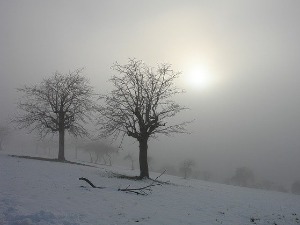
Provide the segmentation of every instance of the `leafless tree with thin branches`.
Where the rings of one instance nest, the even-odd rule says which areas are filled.
[[[141,61],[134,59],[129,59],[128,64],[122,65],[115,63],[111,68],[118,73],[110,79],[114,87],[110,94],[104,96],[105,104],[97,110],[100,112],[99,122],[101,134],[106,137],[109,136],[117,137],[126,135],[136,139],[139,143],[139,152],[140,178],[149,177],[148,162],[147,163],[148,140],[160,134],[168,135],[176,133],[187,133],[185,127],[188,122],[184,122],[170,125],[168,119],[175,116],[178,113],[186,109],[173,101],[171,97],[184,92],[175,87],[174,82],[180,73],[173,71],[170,64],[161,64],[156,68],[152,68],[148,66]]]
[[[92,141],[94,142],[90,142],[83,145],[82,148],[84,151],[89,153],[91,161],[91,163],[98,163],[99,160],[102,160],[105,165],[107,165],[111,166],[112,164],[112,155],[114,154],[118,154],[118,151],[119,149],[101,142],[97,141]]]
[[[133,153],[131,152],[129,152],[124,158],[124,160],[129,160],[131,163],[131,170],[134,170],[134,166],[135,158]]]
[[[185,159],[181,165],[180,170],[183,174],[184,179],[187,179],[189,175],[190,175],[192,171],[192,167],[196,166],[195,165],[195,161],[191,160],[192,159],[187,159],[186,161]]]
[[[23,94],[18,104],[18,108],[22,111],[12,120],[17,124],[19,128],[29,128],[31,132],[35,130],[43,137],[51,133],[59,133],[59,147],[58,160],[65,161],[64,150],[65,131],[66,131],[75,136],[84,136],[88,135],[87,129],[83,126],[91,116],[94,109],[94,105],[93,96],[94,98],[93,88],[89,85],[89,81],[82,75],[83,69],[78,69],[74,71],[64,74],[57,72],[52,76],[43,80],[40,84],[22,87],[17,90]]]

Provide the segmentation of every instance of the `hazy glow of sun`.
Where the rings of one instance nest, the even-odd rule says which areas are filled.
[[[195,89],[201,90],[206,89],[207,89],[213,86],[214,82],[214,78],[213,76],[208,69],[207,69],[204,67],[198,66],[191,69],[187,72],[186,77],[186,82],[188,85],[189,86]]]

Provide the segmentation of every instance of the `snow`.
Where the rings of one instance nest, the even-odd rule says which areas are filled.
[[[118,191],[118,188],[135,187],[141,187],[151,183],[150,180],[135,181],[117,178],[112,173],[119,173],[129,175],[135,173],[124,168],[100,166],[95,167],[63,163],[26,159],[7,156],[2,154],[0,158],[0,225],[30,225],[34,224],[43,225],[69,225],[84,224],[94,225],[99,224],[103,225],[124,224],[151,224],[174,225],[201,224],[205,225],[224,224],[266,224],[279,225],[300,224],[300,196],[290,194],[231,186],[195,180],[186,180],[174,176],[164,175],[158,179],[172,183],[152,187],[152,192],[146,196]],[[77,178],[84,177],[89,179],[97,186],[104,186],[104,189],[91,188],[88,184]],[[155,177],[159,174],[152,173],[151,177]]]

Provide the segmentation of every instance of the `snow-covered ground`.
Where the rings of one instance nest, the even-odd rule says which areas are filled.
[[[290,194],[237,187],[195,180],[185,180],[181,178],[165,175],[158,179],[171,182],[172,183],[153,187],[150,195],[144,196],[118,191],[118,188],[135,187],[140,187],[150,184],[150,180],[136,181],[113,177],[113,172],[131,175],[132,172],[121,168],[100,166],[94,167],[11,157],[1,154],[0,159],[0,224],[10,225],[15,224],[21,225],[41,224],[46,225],[61,224],[66,225],[85,224],[94,225],[99,224],[103,225],[124,224],[166,224],[170,225],[183,224],[200,224],[205,225],[222,224],[235,225],[258,224],[284,225],[293,224],[300,224],[300,196]],[[104,189],[93,189],[84,182],[77,179],[81,177],[85,177],[91,180],[96,186],[106,186]],[[151,174],[153,178],[158,174]]]

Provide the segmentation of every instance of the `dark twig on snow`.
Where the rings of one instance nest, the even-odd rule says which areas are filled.
[[[167,171],[165,170],[158,176],[154,179],[152,181],[150,184],[143,187],[137,188],[129,188],[130,186],[129,184],[126,188],[122,189],[119,188],[118,191],[123,191],[129,193],[134,193],[138,195],[147,195],[152,191],[151,187],[158,186],[158,185],[162,186],[162,182],[157,180],[160,177]],[[98,187],[93,184],[89,179],[82,177],[78,179],[86,182],[93,188],[97,188],[102,189],[106,187]]]
[[[151,187],[159,185],[163,185],[160,183],[158,183],[157,179],[163,175],[166,171],[166,170],[164,171],[151,182],[153,183],[150,183],[150,184],[140,188],[129,188],[130,186],[129,184],[126,188],[122,189],[118,189],[118,191],[123,191],[129,193],[134,193],[138,195],[147,195],[152,191]]]
[[[78,179],[81,180],[82,180],[86,182],[93,188],[97,188],[102,189],[106,187],[98,187],[93,184],[89,179],[82,177]]]
[[[166,184],[168,185],[172,183],[169,181],[161,181],[153,179],[150,178],[150,180],[157,182],[159,185]]]

